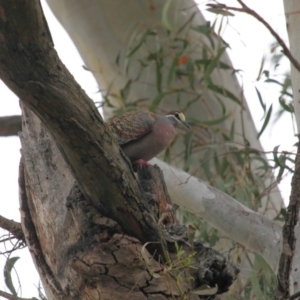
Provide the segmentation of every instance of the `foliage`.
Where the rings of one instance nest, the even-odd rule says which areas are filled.
[[[189,117],[188,122],[192,125],[194,130],[178,138],[164,154],[164,160],[173,164],[181,160],[185,162],[180,166],[186,171],[207,181],[212,185],[225,192],[255,211],[259,208],[263,197],[269,197],[270,187],[265,185],[265,179],[275,174],[278,182],[288,172],[292,171],[291,166],[294,161],[292,153],[280,152],[278,147],[274,148],[272,158],[252,147],[247,138],[244,129],[237,128],[237,124],[224,101],[230,101],[242,109],[244,98],[237,96],[223,86],[216,85],[212,79],[212,74],[224,70],[238,74],[237,70],[223,61],[224,52],[229,46],[213,32],[222,32],[223,21],[217,29],[217,22],[212,24],[208,22],[200,26],[192,26],[194,15],[176,31],[165,18],[162,28],[145,28],[145,32],[136,31],[133,35],[126,54],[118,55],[116,62],[128,78],[118,96],[105,91],[104,104],[114,108],[116,115],[137,108],[145,108],[159,112],[164,102],[173,103],[184,112],[199,110],[199,102],[204,112],[199,112],[199,118]],[[277,84],[282,88],[278,99],[281,109],[276,112],[276,121],[285,111],[293,117],[292,94],[288,74],[280,81],[274,79],[271,71],[266,69],[263,60],[258,77],[258,81],[265,77],[265,84]],[[132,99],[131,90],[136,83],[143,82],[145,78],[152,70],[155,74],[156,82],[156,96],[152,98]],[[258,133],[258,139],[270,124],[274,114],[273,102],[268,107],[257,86],[253,86],[256,92],[264,114],[264,122]],[[284,57],[276,52],[276,45],[272,45],[271,49],[272,57],[269,61],[275,72]],[[199,42],[190,41],[191,37],[186,32],[194,31],[198,33]],[[216,105],[213,112],[209,111],[207,101],[215,101]],[[210,95],[212,99],[207,100],[203,98],[204,91]],[[180,142],[184,144],[179,152],[176,147]],[[139,69],[137,74],[132,71],[138,63]],[[151,104],[147,108],[143,104],[144,100]],[[120,57],[123,55],[125,58],[122,66]],[[118,99],[112,103],[111,98]]]
[[[186,171],[207,181],[212,185],[230,195],[255,211],[259,209],[263,197],[269,197],[270,187],[265,185],[266,179],[274,174],[277,182],[288,172],[292,172],[291,167],[294,163],[293,154],[284,151],[280,152],[278,146],[273,149],[271,158],[251,146],[244,131],[240,135],[240,129],[234,120],[224,101],[230,102],[242,110],[244,99],[234,94],[224,86],[217,85],[211,78],[215,72],[229,71],[235,74],[240,73],[223,60],[225,51],[230,46],[214,33],[222,31],[223,22],[206,23],[200,26],[193,26],[194,15],[176,31],[167,16],[170,1],[166,1],[162,17],[162,26],[158,28],[147,28],[141,33],[136,29],[125,53],[119,53],[115,62],[123,71],[127,79],[118,94],[112,94],[109,87],[106,91],[101,91],[103,98],[103,105],[114,108],[115,115],[138,108],[145,108],[145,102],[150,103],[148,109],[159,112],[164,102],[174,103],[184,112],[195,110],[200,102],[203,109],[198,118],[190,118],[186,120],[193,126],[193,130],[179,137],[164,154],[164,160],[173,163],[182,159],[181,167]],[[251,276],[238,289],[238,298],[230,299],[251,299],[255,296],[259,299],[272,299],[276,277],[260,256],[251,254],[235,242],[231,241],[225,245],[230,260],[239,263],[248,259]],[[278,45],[274,44],[271,48],[270,69],[265,68],[266,59],[262,60],[257,81],[263,81],[267,85],[274,84],[280,87],[278,101],[280,108],[275,114],[275,122],[285,113],[289,113],[293,121],[294,109],[292,103],[291,79],[288,73],[278,80],[276,71],[284,57],[278,50]],[[227,238],[220,236],[217,230],[187,212],[181,212],[181,219],[188,224],[193,224],[198,230],[200,239],[209,246],[224,250],[224,239],[227,243]],[[143,82],[150,72],[155,74],[155,86],[156,96],[151,99],[146,96],[135,100],[130,93],[135,84]],[[275,103],[267,104],[258,86],[253,86],[262,109],[264,122],[258,133],[258,139],[270,125],[275,109]],[[180,265],[188,264],[190,258],[181,259],[184,253],[178,248],[178,262],[172,262],[172,270],[178,271],[177,275],[180,281]],[[13,294],[16,295],[10,275],[12,268],[6,268],[7,285]],[[188,32],[195,32],[200,40],[192,42]],[[216,103],[215,111],[211,112],[207,107],[210,100]],[[234,15],[214,10],[213,12],[222,14],[223,19]],[[276,218],[282,220],[285,213],[284,208]],[[136,74],[133,70],[137,65],[139,70]],[[211,98],[206,99],[203,94],[209,94]],[[177,151],[180,142],[182,146]]]
[[[223,61],[224,53],[229,46],[213,32],[222,32],[223,22],[209,23],[199,26],[192,26],[194,15],[176,31],[164,13],[163,27],[157,28],[145,28],[143,33],[134,32],[126,54],[120,53],[115,63],[123,70],[127,80],[118,95],[112,95],[106,90],[103,104],[115,108],[115,115],[138,108],[146,108],[159,113],[164,102],[176,104],[184,113],[195,110],[200,102],[205,113],[199,113],[199,117],[188,119],[194,130],[178,138],[164,154],[163,159],[174,164],[178,161],[184,161],[178,165],[186,171],[207,181],[213,186],[225,192],[256,212],[261,206],[261,201],[270,197],[272,186],[266,186],[266,179],[275,176],[273,182],[278,183],[288,172],[293,172],[294,154],[286,151],[279,151],[279,145],[269,152],[263,153],[254,148],[247,139],[244,128],[240,131],[225,102],[231,101],[235,105],[243,109],[243,97],[237,96],[223,86],[216,85],[212,79],[212,74],[225,70],[235,74],[240,72]],[[279,120],[284,113],[288,113],[293,123],[293,113],[291,82],[289,72],[280,77],[277,72],[284,57],[278,50],[278,45],[274,43],[270,49],[270,57],[262,59],[257,82],[253,87],[263,112],[263,123],[258,132],[258,140],[266,129]],[[181,220],[187,224],[192,224],[199,230],[199,238],[210,246],[224,250],[224,240],[231,260],[240,263],[245,260],[249,260],[249,267],[253,268],[251,276],[239,294],[244,299],[252,299],[254,295],[262,299],[271,299],[275,281],[274,275],[259,256],[254,256],[231,240],[228,244],[227,237],[221,237],[217,231],[201,220],[186,212],[180,212]],[[133,99],[130,92],[136,83],[144,82],[147,75],[152,72],[156,77],[156,96],[152,98]],[[263,97],[259,87],[262,82],[266,86],[275,84],[281,88],[278,98],[280,109],[276,110],[276,103],[268,103]],[[218,107],[212,112],[209,111],[207,101],[202,95],[209,94]],[[191,41],[188,31],[198,32],[198,41]],[[284,220],[285,208],[276,215],[277,220]],[[139,69],[137,74],[132,71],[138,63]],[[223,15],[222,19],[232,15]],[[121,58],[125,57],[123,66]],[[148,106],[142,105],[147,101]],[[112,96],[116,101],[111,101]]]

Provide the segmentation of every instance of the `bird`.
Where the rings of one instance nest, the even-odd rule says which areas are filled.
[[[116,138],[121,148],[130,160],[134,170],[136,171],[145,166],[150,166],[146,163],[168,147],[173,140],[176,134],[176,128],[185,128],[189,129],[190,127],[185,120],[185,116],[182,112],[175,110],[171,111],[165,115],[160,115],[147,111],[135,111],[131,111],[115,117],[108,121],[108,126]]]

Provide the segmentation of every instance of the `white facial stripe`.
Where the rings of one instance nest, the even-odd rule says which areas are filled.
[[[185,121],[185,117],[183,113],[179,113],[179,118],[182,120],[180,121]]]

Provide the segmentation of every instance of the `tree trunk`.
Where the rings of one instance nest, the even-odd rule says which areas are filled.
[[[288,0],[284,1],[284,6],[286,17],[286,21],[291,53],[295,57],[298,62],[300,62],[300,52],[299,39],[300,21],[299,14],[300,8],[300,4],[298,1]],[[296,238],[293,242],[294,244],[289,254],[292,255],[292,262],[289,267],[290,273],[290,295],[300,291],[300,273],[299,269],[300,253],[300,239]],[[299,100],[300,94],[300,77],[299,72],[291,63],[291,72],[293,95],[293,103],[295,111],[295,117],[297,125],[297,130],[299,135],[300,129],[300,104]],[[292,186],[294,192],[291,196],[291,201],[294,195],[293,203],[288,212],[294,214],[294,223],[292,223],[292,232],[295,237],[299,237],[300,233],[299,222],[299,182],[297,182],[297,174],[295,174]],[[289,252],[286,245],[284,245],[285,254]],[[298,173],[299,167],[297,164],[294,171]],[[294,160],[298,162],[298,159]]]

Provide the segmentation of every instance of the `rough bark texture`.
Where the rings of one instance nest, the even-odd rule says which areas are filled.
[[[291,284],[290,279],[291,271],[293,266],[292,261],[293,261],[296,247],[297,237],[295,230],[296,226],[298,226],[300,206],[300,144],[298,141],[298,149],[296,159],[295,168],[295,172],[293,176],[292,183],[292,187],[289,205],[288,205],[286,214],[285,223],[283,227],[283,248],[279,263],[279,268],[277,278],[278,280],[275,298],[277,300],[288,300],[290,297],[290,286]],[[295,280],[293,283],[296,284]]]
[[[59,60],[55,51],[38,0],[9,1],[0,0],[0,78],[22,99],[23,129],[20,135],[22,146],[22,161],[20,165],[20,205],[24,235],[49,298],[54,299],[122,299],[126,298],[135,299],[179,299],[205,283],[215,287],[217,283],[219,293],[226,291],[237,275],[237,269],[229,264],[220,254],[197,243],[192,249],[186,242],[182,242],[182,247],[186,249],[181,259],[191,259],[192,268],[179,261],[174,265],[181,267],[176,270],[172,264],[178,255],[172,240],[173,254],[167,255],[168,247],[157,224],[160,214],[166,213],[170,204],[167,196],[165,205],[158,205],[157,214],[152,213],[143,191],[134,176],[130,165],[122,153],[92,102],[74,81],[72,77]],[[172,218],[164,218],[161,225],[174,238],[165,222],[178,223]],[[149,241],[149,249],[161,260],[153,259],[142,244]],[[164,184],[161,191],[166,191]],[[74,186],[76,180],[79,184]]]
[[[286,23],[289,40],[290,48],[292,54],[300,63],[299,31],[300,29],[300,18],[299,20],[300,1],[290,0],[283,1],[284,5],[286,19]],[[290,283],[290,293],[292,294],[296,293],[295,299],[299,297],[300,291],[300,238],[296,238],[296,245],[292,261]],[[295,65],[291,64],[291,73],[293,93],[293,103],[295,111],[295,119],[297,124],[298,134],[300,133],[300,74],[294,66]],[[300,228],[299,224],[294,228],[296,237],[300,237]],[[300,217],[298,213],[298,219]]]
[[[168,250],[169,264],[162,264],[166,256],[162,254],[154,259],[137,239],[127,236],[116,222],[103,216],[89,199],[85,198],[76,184],[70,169],[64,160],[49,133],[34,114],[23,106],[24,128],[21,137],[25,178],[21,168],[20,175],[22,224],[27,242],[41,276],[48,295],[52,299],[123,299],[127,297],[131,299],[180,299],[205,283],[215,287],[217,283],[219,293],[225,292],[236,277],[238,270],[226,261],[224,257],[217,252],[198,243],[192,248],[188,245],[188,241],[182,242],[185,231],[180,227],[172,211],[169,197],[164,195],[165,186],[161,181],[161,176],[156,183],[149,184],[153,178],[144,172],[138,174],[142,180],[141,185],[147,188],[146,193],[148,201],[145,205],[156,222],[164,213],[169,214],[161,220],[161,232],[168,242],[165,246]],[[173,241],[176,240],[185,253],[179,260]],[[185,269],[183,261],[190,258],[190,265]],[[153,244],[159,250],[161,244]],[[153,195],[153,190],[158,191],[157,195]],[[149,259],[145,261],[145,254]],[[187,280],[193,276],[194,280]],[[191,299],[196,296],[191,294]]]
[[[0,77],[11,90],[15,92],[24,103],[33,110],[46,125],[59,146],[62,153],[69,164],[86,198],[91,200],[106,216],[115,218],[125,231],[143,241],[153,240],[158,241],[159,235],[152,220],[143,204],[141,192],[131,170],[130,163],[120,155],[119,148],[101,117],[94,104],[80,87],[59,59],[53,45],[50,34],[41,9],[39,1],[4,1],[0,2]]]
[[[0,136],[7,136],[18,135],[18,132],[21,131],[21,116],[15,115],[14,116],[10,116],[0,117]]]

